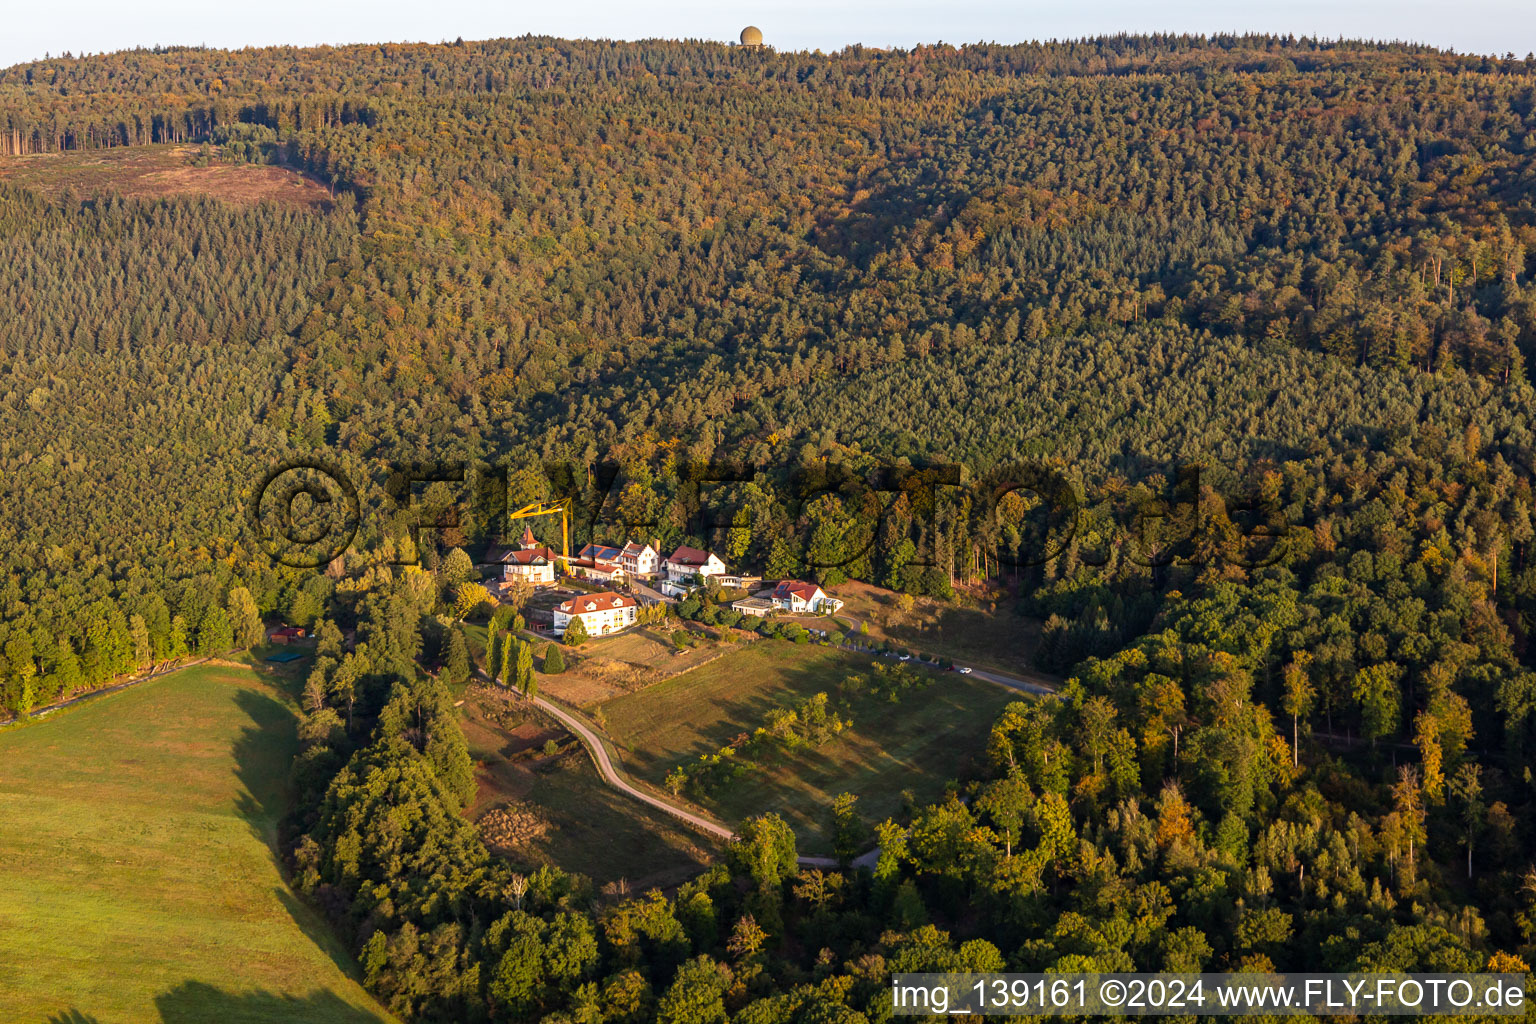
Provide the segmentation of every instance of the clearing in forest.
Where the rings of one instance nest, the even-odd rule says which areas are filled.
[[[911,597],[860,581],[849,581],[830,590],[846,603],[834,617],[792,616],[787,617],[812,628],[844,631],[865,644],[884,642],[932,657],[948,658],[957,663],[1012,674],[1030,674],[1040,632],[1040,622],[1017,614],[1013,600],[1001,595],[964,595],[960,600],[946,601],[928,597]],[[870,627],[867,634],[857,632],[864,623]]]
[[[476,768],[477,798],[469,813],[481,827],[483,837],[492,851],[525,868],[547,862],[586,875],[611,892],[621,884],[630,891],[673,885],[694,876],[719,854],[715,842],[663,813],[609,787],[598,775],[590,756],[569,733],[509,696],[482,688],[473,689],[463,707],[463,727]]]
[[[40,154],[0,158],[0,181],[8,181],[55,197],[69,189],[78,200],[105,191],[133,198],[165,198],[203,194],[240,205],[254,205],[265,200],[317,211],[329,209],[335,201],[329,188],[295,170],[280,166],[222,162],[203,153],[202,147],[185,145],[156,145]]]

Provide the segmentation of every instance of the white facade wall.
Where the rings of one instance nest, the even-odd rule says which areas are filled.
[[[624,569],[632,575],[651,575],[657,572],[659,561],[659,554],[647,544],[637,555],[622,554],[620,561]]]
[[[615,632],[632,625],[636,622],[637,610],[635,606],[629,605],[622,608],[579,613],[572,615],[556,609],[553,614],[553,628],[556,635],[563,635],[569,627],[570,621],[574,618],[581,619],[584,628],[589,636],[598,636]]]

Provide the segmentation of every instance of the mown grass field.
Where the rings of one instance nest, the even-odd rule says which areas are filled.
[[[283,881],[274,849],[274,826],[286,807],[285,781],[296,746],[294,711],[282,693],[250,668],[202,665],[76,706],[34,723],[0,732],[0,970],[0,1021],[84,1024],[245,1024],[370,1024],[389,1020],[353,978],[354,967],[316,914],[297,900]]]
[[[983,749],[990,727],[1001,709],[1021,696],[998,686],[951,673],[936,673],[932,685],[910,692],[898,703],[868,695],[837,711],[853,721],[852,728],[821,746],[775,760],[703,800],[703,806],[731,825],[768,810],[780,813],[795,829],[805,852],[825,852],[824,823],[833,797],[845,791],[858,796],[859,813],[871,823],[900,812],[907,792],[920,802],[935,800]],[[838,706],[838,682],[852,672],[869,671],[870,656],[819,646],[760,641],[646,690],[604,703],[599,711],[609,733],[623,750],[626,770],[658,786],[677,763],[714,750],[761,725],[768,711],[825,691]]]

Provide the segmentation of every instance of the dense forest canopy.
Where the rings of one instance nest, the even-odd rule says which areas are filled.
[[[1536,351],[1536,60],[1455,55],[1417,46],[1251,36],[1126,36],[1061,43],[810,54],[673,42],[505,41],[233,51],[170,49],[43,61],[0,71],[0,159],[38,161],[60,151],[190,142],[212,159],[284,164],[336,187],[335,211],[0,189],[0,550],[4,704],[16,712],[168,656],[225,649],[261,614],[358,625],[367,658],[333,656],[309,709],[294,867],[395,1009],[422,1020],[874,1020],[888,969],[1511,967],[1536,946],[1533,618],[1531,357]],[[988,764],[947,802],[880,825],[878,869],[798,878],[782,821],[756,821],[740,854],[679,892],[592,910],[586,882],[546,868],[519,892],[461,819],[469,767],[448,700],[415,665],[453,642],[440,623],[448,549],[489,541],[502,524],[468,506],[457,527],[424,533],[423,572],[400,568],[407,518],[382,488],[392,461],[456,459],[501,464],[511,498],[552,497],[542,463],[615,465],[612,494],[584,494],[577,539],[624,540],[608,522],[639,524],[662,541],[712,544],[746,567],[952,598],[957,587],[998,587],[1045,622],[1037,662],[1068,677],[1065,700],[1015,706],[993,726]],[[274,465],[301,458],[333,460],[362,486],[363,532],[323,574],[274,566],[245,521],[250,488]],[[797,469],[839,467],[854,481],[895,463],[960,470],[953,494],[796,493]],[[979,498],[1025,463],[1068,482],[1081,513],[1037,560],[1039,497]],[[753,471],[706,503],[724,529],[702,536],[690,511],[690,467],[715,462]],[[1265,565],[1230,557],[1247,502],[1284,524],[1285,543]],[[435,484],[421,514],[455,499]]]

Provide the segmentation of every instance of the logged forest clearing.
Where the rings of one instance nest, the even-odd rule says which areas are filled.
[[[330,209],[336,203],[330,189],[297,171],[281,166],[219,162],[217,152],[203,146],[166,144],[0,157],[0,179],[56,198],[68,193],[81,200],[103,192],[136,199],[161,199],[208,196],[244,207],[268,201],[317,212]]]
[[[0,733],[0,857],[7,879],[0,891],[0,1018],[6,1021],[87,1020],[109,1024],[235,1024],[385,1024],[392,1019],[364,992],[345,953],[316,912],[299,901],[284,881],[275,850],[277,820],[287,808],[286,778],[297,746],[295,712],[283,694],[250,669],[219,666],[188,669]]]

